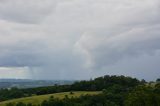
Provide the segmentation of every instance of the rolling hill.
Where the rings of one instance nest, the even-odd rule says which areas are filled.
[[[95,95],[101,93],[100,91],[76,91],[75,93],[74,91],[72,95],[70,92],[55,93],[53,94],[42,95],[38,96],[34,96],[22,98],[10,100],[2,102],[0,102],[0,106],[4,106],[8,103],[15,103],[20,102],[27,103],[38,104],[42,102],[43,100],[47,100],[49,97],[53,96],[55,98],[63,99],[66,95],[70,98],[71,97],[79,97],[79,96],[88,94],[89,95]]]

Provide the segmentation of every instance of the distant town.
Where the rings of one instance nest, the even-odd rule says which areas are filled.
[[[71,84],[75,81],[73,80],[37,80],[23,79],[0,79],[0,88],[7,88],[9,89],[14,87],[19,88],[31,88],[45,86],[62,85],[70,84],[69,85]]]

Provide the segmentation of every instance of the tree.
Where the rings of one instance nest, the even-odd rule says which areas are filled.
[[[142,86],[139,86],[134,89],[128,96],[125,102],[125,105],[128,106],[160,106],[160,95],[155,92],[154,90],[155,88],[149,86],[145,86],[146,85]]]
[[[156,81],[156,82],[160,82],[160,78],[159,77]]]
[[[141,81],[142,84],[145,84],[146,82],[143,78]]]

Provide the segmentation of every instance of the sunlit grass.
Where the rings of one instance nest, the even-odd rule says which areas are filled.
[[[74,91],[72,95],[70,92],[67,92],[57,93],[44,95],[36,96],[28,97],[16,99],[6,101],[2,102],[0,102],[0,106],[4,106],[8,103],[15,103],[20,102],[27,103],[31,103],[37,105],[35,104],[40,104],[42,101],[47,100],[49,97],[54,96],[52,97],[62,99],[67,95],[69,98],[74,97],[79,97],[79,96],[88,94],[89,95],[95,95],[101,93],[97,91],[76,91],[75,93]]]

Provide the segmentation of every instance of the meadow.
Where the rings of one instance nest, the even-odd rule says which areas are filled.
[[[15,103],[22,102],[28,104],[26,103],[31,103],[35,105],[38,104],[40,104],[42,101],[47,100],[52,96],[55,98],[57,98],[61,99],[65,98],[66,94],[70,99],[72,97],[77,98],[75,97],[80,97],[82,95],[95,95],[101,93],[98,91],[76,91],[74,92],[70,93],[72,92],[67,92],[57,93],[44,95],[36,96],[27,97],[16,99],[6,101],[2,102],[0,102],[0,106],[6,106],[7,103]]]

